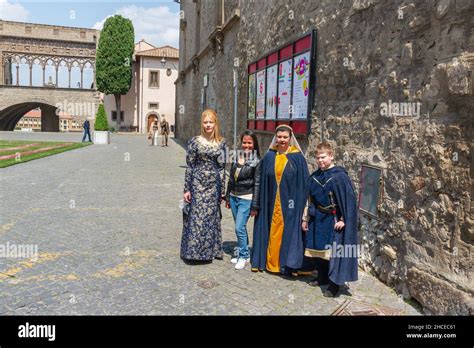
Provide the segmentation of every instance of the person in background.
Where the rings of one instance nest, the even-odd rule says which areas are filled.
[[[161,146],[168,146],[168,138],[170,131],[169,123],[168,122],[165,117],[163,117],[161,122],[160,123],[161,132],[162,138],[162,142]]]
[[[84,133],[83,135],[82,142],[85,142],[86,136],[89,138],[88,142],[93,142],[91,141],[90,130],[90,123],[87,117],[83,124]]]
[[[151,140],[151,146],[157,146],[158,142],[158,121],[153,121],[149,131],[148,138],[149,139]]]

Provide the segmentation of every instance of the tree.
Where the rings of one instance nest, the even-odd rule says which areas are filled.
[[[99,43],[96,54],[96,73],[97,89],[102,93],[114,95],[116,104],[117,124],[118,130],[120,129],[121,103],[121,95],[125,95],[129,90],[131,86],[132,76],[132,57],[134,50],[134,29],[131,21],[119,15],[115,15],[107,19],[100,33]]]
[[[98,108],[98,109],[95,120],[94,126],[94,130],[99,131],[108,131],[109,128],[106,114],[105,109],[103,104],[101,103]]]

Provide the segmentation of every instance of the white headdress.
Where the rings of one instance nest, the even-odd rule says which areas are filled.
[[[289,129],[291,132],[290,136],[291,135],[289,144],[289,148],[291,152],[290,148],[293,147],[297,149],[302,153],[303,153],[295,136],[293,130],[289,125],[283,124],[276,127],[275,134],[270,145],[268,150],[273,149],[277,150],[277,145],[276,134],[279,130],[279,128]]]

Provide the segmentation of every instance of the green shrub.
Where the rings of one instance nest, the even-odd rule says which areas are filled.
[[[94,129],[97,131],[108,131],[109,129],[107,118],[104,106],[103,104],[100,104],[97,112],[95,120]]]

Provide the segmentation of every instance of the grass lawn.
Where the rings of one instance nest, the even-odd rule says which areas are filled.
[[[30,161],[36,159],[83,147],[93,144],[91,143],[82,143],[60,142],[31,141],[9,140],[0,140],[0,168],[7,167],[16,164]],[[37,151],[49,147],[56,147],[51,149],[45,150],[44,152],[28,153],[32,151]],[[14,155],[12,158],[6,158],[2,159],[1,156]]]

